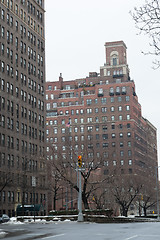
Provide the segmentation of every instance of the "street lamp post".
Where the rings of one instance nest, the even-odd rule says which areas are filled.
[[[32,176],[32,181],[33,193],[33,197],[34,203],[33,201],[34,207],[34,223],[35,221],[35,193],[36,181],[36,177]]]
[[[81,182],[81,169],[78,169],[79,173],[79,189],[78,204],[79,211],[78,216],[78,222],[83,222],[82,206],[82,197]]]
[[[82,206],[82,196],[81,181],[81,171],[83,170],[82,167],[82,157],[80,154],[78,157],[78,169],[77,169],[79,172],[79,188],[78,203],[78,211],[79,209],[78,218],[78,222],[83,222]]]

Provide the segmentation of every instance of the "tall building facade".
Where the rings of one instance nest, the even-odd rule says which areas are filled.
[[[87,154],[84,160],[92,159],[94,149],[94,156],[97,162],[103,159],[103,174],[107,176],[112,175],[119,175],[123,176],[130,175],[146,176],[149,182],[155,183],[155,169],[157,165],[157,144],[156,129],[147,119],[143,118],[141,111],[141,105],[139,104],[134,82],[131,78],[127,61],[126,45],[123,41],[105,42],[106,62],[100,69],[100,73],[90,72],[88,77],[83,78],[70,81],[64,81],[61,74],[58,81],[50,82],[46,82],[47,134],[47,151],[48,157],[54,161],[58,158],[58,152],[62,154],[62,158],[68,159],[67,137],[70,139],[70,144],[75,151],[74,159],[77,159],[77,155],[84,155],[84,150],[87,146]]]
[[[44,0],[1,0],[0,3],[0,214],[5,213],[10,216],[14,216],[18,205],[23,208],[23,214],[26,214],[24,205],[28,205],[37,204],[42,210],[43,215],[46,211],[46,179],[45,146],[45,61],[44,10]]]

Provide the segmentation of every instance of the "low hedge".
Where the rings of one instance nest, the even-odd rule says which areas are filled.
[[[103,215],[109,217],[111,217],[113,214],[113,210],[111,209],[97,209],[93,210],[88,209],[84,210],[81,212],[86,215]],[[61,210],[57,211],[53,210],[49,212],[49,216],[53,216],[66,215],[78,215],[78,210]]]

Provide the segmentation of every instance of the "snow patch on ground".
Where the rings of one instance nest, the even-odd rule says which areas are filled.
[[[4,238],[7,234],[8,233],[4,232],[0,229],[0,238]]]
[[[2,224],[25,224],[23,222],[17,221],[17,218],[15,217],[13,217],[9,219],[11,220],[5,223]]]
[[[65,222],[70,222],[71,220],[70,219],[66,219],[66,220],[63,221]]]

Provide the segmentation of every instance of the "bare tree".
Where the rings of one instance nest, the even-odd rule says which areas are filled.
[[[140,7],[135,7],[133,12],[131,12],[132,17],[135,22],[136,26],[140,32],[146,34],[148,37],[149,35],[150,42],[150,46],[152,49],[152,51],[149,51],[148,54],[152,54],[158,56],[160,55],[160,9],[159,0],[146,0],[144,5],[143,5]],[[154,63],[157,68],[160,67],[160,60],[158,60],[156,59]]]
[[[137,178],[136,180],[136,176],[125,176],[125,181],[122,175],[121,176],[115,177],[114,178],[112,183],[111,184],[111,191],[115,199],[116,203],[120,206],[122,215],[127,217],[128,212],[129,208],[133,202],[136,198],[139,193],[139,192],[142,187],[138,180]]]
[[[10,177],[11,176],[6,173],[4,177],[3,175],[3,181],[1,185],[0,183],[0,193],[4,190],[6,186],[7,186],[12,182],[12,178]]]
[[[78,155],[82,155],[83,162],[83,166],[84,171],[81,171],[82,181],[82,199],[84,206],[85,209],[89,209],[89,203],[88,201],[92,193],[98,189],[99,187],[105,180],[104,176],[101,174],[101,170],[103,167],[103,159],[99,154],[98,158],[97,156],[94,149],[94,143],[92,139],[92,137],[88,132],[86,137],[90,140],[84,142],[80,151],[80,148],[79,150],[76,143],[71,140],[73,140],[71,136],[69,137],[71,137],[69,142],[65,141],[65,155],[61,150],[61,146],[53,146],[52,151],[51,149],[51,154],[55,156],[56,154],[56,159],[53,160],[52,163],[54,166],[54,168],[59,175],[62,180],[66,183],[73,189],[79,192],[79,189],[77,179],[77,174],[78,168],[77,163],[78,159]],[[60,147],[60,150],[58,150],[58,147]]]
[[[49,161],[48,168],[48,181],[49,179],[48,188],[49,192],[52,192],[53,194],[53,209],[56,210],[57,206],[56,207],[57,200],[61,199],[60,198],[60,194],[59,191],[60,193],[62,183],[60,175],[55,169],[53,165],[52,163],[51,165],[51,161]],[[52,198],[52,193],[51,196]]]
[[[154,187],[156,186],[144,184],[143,185],[141,190],[141,194],[138,196],[138,200],[139,206],[142,210],[143,209],[144,216],[146,217],[147,215],[147,210],[150,209],[150,208],[155,206],[157,201],[156,198],[156,192]]]
[[[102,188],[96,189],[99,191],[95,191],[93,194],[93,199],[92,197],[94,204],[95,202],[96,208],[97,209],[104,209],[106,206],[107,193],[105,188],[104,187],[100,187]]]

